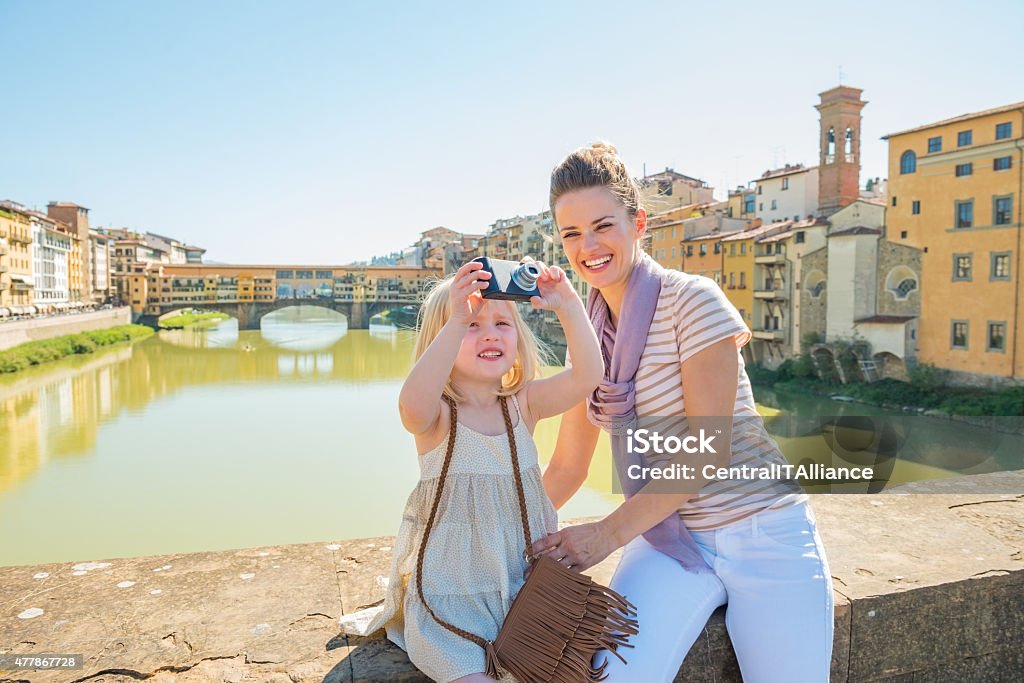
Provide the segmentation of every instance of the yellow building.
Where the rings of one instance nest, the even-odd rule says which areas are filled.
[[[1024,193],[1024,101],[889,134],[889,203],[886,222],[889,240],[922,249],[922,281],[919,338],[919,360],[953,371],[958,382],[987,383],[1024,378],[1024,345],[1021,341],[1022,322],[1021,237],[1021,200]]]
[[[30,215],[24,207],[14,202],[5,201],[0,203],[0,307],[7,310],[0,313],[7,315],[35,312],[32,307],[34,283],[33,278],[32,236]]]

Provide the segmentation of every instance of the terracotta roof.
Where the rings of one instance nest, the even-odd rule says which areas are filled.
[[[728,232],[716,232],[709,234],[694,236],[681,240],[684,242],[695,242],[721,239],[729,235],[732,235],[741,231],[730,231]]]
[[[780,221],[765,225],[752,229],[734,233],[723,238],[722,242],[729,241],[736,241],[745,239],[756,238],[767,235],[771,235],[789,228],[793,225],[793,221]]]
[[[761,177],[754,179],[755,182],[771,179],[793,174],[806,172],[817,169],[818,166],[806,167],[801,164],[789,165],[782,168],[765,171]]]
[[[874,315],[871,316],[855,320],[854,323],[879,323],[892,324],[903,323],[916,318],[918,316],[904,315]]]
[[[1015,103],[976,112],[965,114],[955,117],[885,135],[880,139],[887,140],[891,137],[902,135],[944,125],[965,121],[984,116],[1017,110],[1024,109],[1024,101]]]
[[[870,234],[881,235],[881,229],[860,225],[856,225],[831,232],[826,236],[831,237],[853,235],[863,235]]]

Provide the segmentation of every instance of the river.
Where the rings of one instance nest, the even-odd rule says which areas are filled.
[[[206,330],[164,331],[138,343],[69,358],[0,378],[0,538],[0,566],[191,552],[395,534],[405,499],[418,477],[413,439],[403,430],[397,415],[397,394],[412,361],[413,333],[384,326],[349,331],[343,319],[321,309],[303,307],[282,310],[264,319],[261,331],[239,331],[233,319]],[[604,436],[584,488],[560,511],[563,518],[605,514],[622,499],[611,492],[612,464]],[[761,410],[770,415],[788,407],[792,413],[836,411],[828,399],[784,398],[768,394]],[[979,451],[980,472],[1009,468],[1024,449],[1014,441],[1002,457]],[[543,463],[553,450],[558,420],[539,423],[536,436]],[[983,431],[956,424],[957,440],[988,437]],[[942,476],[942,468],[924,458],[928,476]]]

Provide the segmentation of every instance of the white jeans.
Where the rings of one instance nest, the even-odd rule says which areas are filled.
[[[713,611],[727,602],[725,621],[745,683],[828,683],[834,630],[832,580],[811,506],[803,502],[790,507],[766,511],[710,532],[690,532],[714,574],[696,574],[685,571],[676,560],[662,554],[640,536],[627,545],[610,585],[638,607],[639,633],[630,640],[634,647],[620,649],[628,664],[603,652],[595,658],[598,665],[608,656],[608,682],[671,682]]]

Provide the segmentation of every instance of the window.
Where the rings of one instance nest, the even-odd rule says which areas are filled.
[[[716,254],[720,254],[722,245],[718,242],[716,242],[715,244],[714,242],[713,253]]]
[[[955,201],[956,217],[955,227],[960,228],[967,228],[972,227],[973,217],[973,200],[968,200],[964,201]]]
[[[735,287],[735,273],[730,271],[729,276],[729,287],[730,289]]]
[[[928,153],[934,153],[942,151],[942,136],[937,137],[933,137],[928,139],[927,148]]]
[[[1011,138],[1012,134],[1012,124],[1010,121],[1005,123],[997,124],[995,131],[995,139],[999,140]]]
[[[700,256],[706,256],[707,254],[707,245],[703,242],[699,247],[699,252]]]
[[[971,281],[971,274],[972,256],[969,254],[953,254],[953,275],[952,279],[955,281]]]
[[[913,200],[912,203],[912,215],[920,215],[920,208],[921,204],[919,200]]]
[[[777,208],[777,201],[776,199],[772,199],[771,202],[771,208],[772,210],[776,210]]]
[[[1005,322],[988,322],[987,351],[1005,351],[1005,338],[1006,326]]]
[[[763,187],[759,185],[757,188],[757,193],[758,195],[762,194]]]
[[[692,245],[688,245],[686,248],[686,256],[692,256],[693,254],[693,249]]]
[[[740,254],[743,255],[746,253],[746,244],[745,242],[740,244]]]
[[[906,239],[908,235],[908,233],[906,230],[902,230],[900,234],[901,239]]]
[[[747,317],[745,311],[745,309],[741,308],[740,308],[738,312],[739,312],[741,318],[746,319]]]
[[[973,164],[969,162],[969,163],[960,164],[956,165],[955,169],[955,173],[956,177],[968,176],[972,175],[973,171]]]
[[[1006,156],[993,159],[993,171],[1009,170],[1012,166],[1012,156]]]
[[[289,270],[278,270],[276,273],[276,277],[279,279],[289,279],[293,278],[293,271]]]
[[[736,247],[735,243],[734,243],[730,245],[730,249],[729,254],[731,256],[735,256],[736,254]]]
[[[990,273],[990,280],[1010,280],[1010,252],[994,252],[991,254]]]
[[[993,197],[993,225],[1009,225],[1012,220],[1012,196]]]
[[[782,180],[782,190],[784,191],[789,189],[789,178],[785,176]]]
[[[676,247],[672,247],[671,252],[671,258],[674,259],[676,258]],[[686,255],[690,255],[689,253]]]
[[[965,147],[972,143],[972,138],[971,131],[967,130],[963,130],[956,134],[956,147]]]
[[[901,155],[900,162],[900,174],[910,174],[916,172],[916,154],[911,150],[907,150]]]
[[[851,128],[847,128],[845,132],[845,147],[844,145],[845,161],[851,164],[854,160],[853,149],[853,132]]]
[[[744,202],[744,213],[753,213],[755,210],[755,196],[752,194],[745,197]]]
[[[746,288],[745,273],[746,272],[740,272],[739,285],[740,289]]]
[[[759,208],[758,209],[759,211],[763,211],[763,202],[760,202],[758,205]]]
[[[895,290],[898,298],[902,300],[907,298],[911,291],[915,290],[917,287],[917,283],[915,279],[911,278],[906,278],[898,284]]]
[[[796,233],[795,240],[796,243],[804,243],[805,241],[805,233],[802,231],[800,231]]]
[[[951,338],[951,344],[952,348],[967,349],[968,345],[968,321],[952,321]]]
[[[834,128],[830,128],[827,133],[827,138],[826,145],[827,149],[825,162],[826,164],[834,162],[835,157],[835,132]]]
[[[897,200],[896,196],[893,196],[891,200],[891,205],[892,207],[896,207],[897,205]]]

